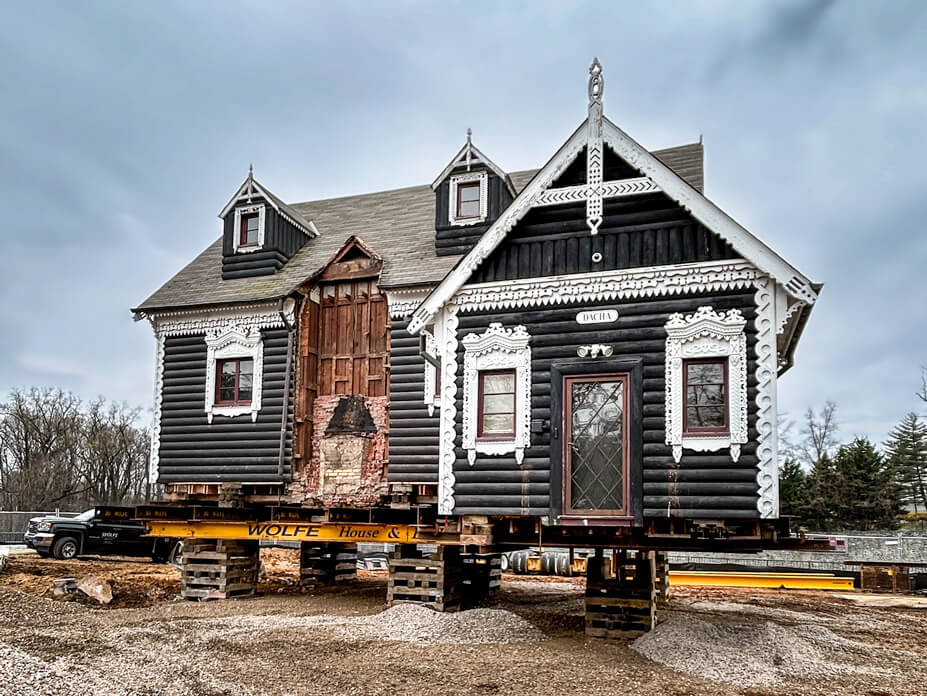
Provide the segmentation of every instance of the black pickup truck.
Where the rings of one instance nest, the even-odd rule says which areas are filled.
[[[114,508],[93,508],[73,517],[42,516],[30,519],[24,537],[24,543],[44,557],[53,556],[58,559],[73,559],[82,555],[148,556],[157,562],[169,562],[175,551],[177,540],[173,539],[145,537],[146,531],[144,523],[132,520],[130,515]]]

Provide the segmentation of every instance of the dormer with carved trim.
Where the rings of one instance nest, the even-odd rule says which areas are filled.
[[[222,271],[223,280],[273,274],[283,266],[305,243],[319,234],[313,223],[305,218],[256,181],[253,176],[253,170],[249,169],[248,177],[219,215],[224,225]]]
[[[515,189],[508,175],[473,145],[469,128],[466,142],[433,183],[432,187],[436,194],[435,241],[436,255],[441,256],[467,253],[480,237],[508,206],[515,196]]]

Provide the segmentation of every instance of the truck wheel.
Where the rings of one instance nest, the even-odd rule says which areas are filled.
[[[69,536],[62,536],[55,540],[52,551],[55,558],[61,560],[69,560],[73,559],[77,556],[79,549],[79,543],[76,538]]]

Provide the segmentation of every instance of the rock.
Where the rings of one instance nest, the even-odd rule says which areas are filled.
[[[88,576],[81,579],[77,584],[77,590],[94,599],[101,604],[109,604],[113,598],[112,588],[109,582],[97,576]]]
[[[77,578],[69,577],[67,578],[59,578],[53,580],[53,596],[56,598],[64,597],[74,593],[77,591]]]

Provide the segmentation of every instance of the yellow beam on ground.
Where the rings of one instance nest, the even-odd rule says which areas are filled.
[[[280,522],[228,522],[196,521],[190,522],[158,521],[148,523],[148,535],[156,537],[291,541],[381,542],[390,543],[438,543],[439,540],[420,534],[417,527],[410,525],[379,524],[300,523]]]
[[[854,590],[854,578],[840,577],[826,573],[795,573],[747,572],[685,571],[669,571],[669,585],[682,586],[735,587],[834,590]]]

